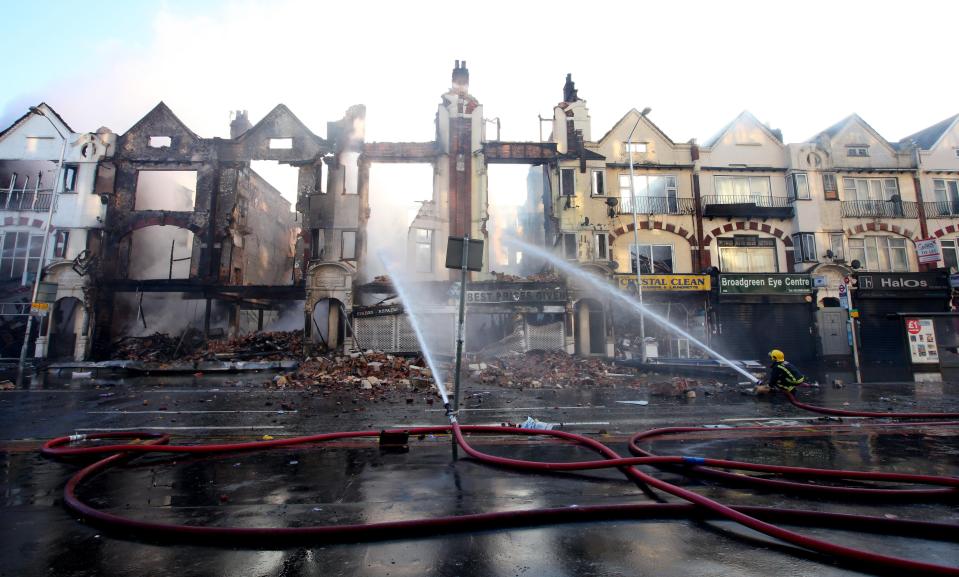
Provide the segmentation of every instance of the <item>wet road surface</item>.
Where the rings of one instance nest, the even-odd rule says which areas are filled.
[[[353,403],[350,393],[327,396],[296,390],[264,390],[262,375],[70,381],[50,378],[22,390],[0,391],[0,459],[3,465],[3,515],[0,575],[207,575],[268,576],[294,575],[353,576],[378,575],[506,576],[539,575],[858,575],[856,571],[825,564],[812,556],[789,554],[784,547],[730,523],[677,520],[612,521],[492,531],[405,540],[269,550],[234,550],[216,547],[143,543],[85,526],[68,514],[61,504],[63,485],[78,466],[44,459],[35,450],[44,439],[69,433],[153,428],[172,432],[179,443],[247,440],[345,430],[445,424],[442,410],[420,399]],[[93,480],[82,493],[92,504],[127,516],[157,521],[255,527],[382,521],[479,512],[560,506],[646,502],[650,500],[615,471],[546,475],[523,474],[484,466],[466,459],[451,462],[448,436],[412,440],[409,454],[381,453],[372,441],[346,441],[322,448],[300,448],[202,458],[145,457]],[[628,435],[660,425],[822,423],[778,398],[770,400],[743,395],[731,388],[693,399],[654,397],[634,388],[509,390],[475,386],[467,388],[461,421],[467,424],[520,423],[529,415],[599,439],[625,455]],[[716,434],[661,439],[648,444],[658,454],[684,454],[793,465],[959,475],[959,427],[913,427],[879,432],[784,437]],[[747,504],[898,516],[959,523],[956,503],[868,503],[821,501],[705,485],[663,471],[656,475],[730,504]],[[958,385],[907,383],[801,391],[801,400],[838,408],[942,411],[959,409]],[[846,544],[942,564],[959,565],[959,545],[943,542],[805,528],[803,532]],[[493,454],[533,460],[566,460],[590,456],[551,442],[483,437],[476,446]],[[649,406],[618,403],[625,400],[649,400]]]

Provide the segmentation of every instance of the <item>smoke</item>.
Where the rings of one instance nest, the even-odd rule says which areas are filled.
[[[489,259],[489,270],[514,274],[521,274],[523,253],[503,241],[507,234],[525,238],[525,223],[528,214],[537,209],[536,204],[530,205],[529,199],[534,196],[528,192],[527,176],[529,168],[525,166],[506,166],[497,165],[488,167],[488,205],[487,210],[489,217],[487,224],[489,243],[488,251]]]
[[[304,301],[299,300],[290,302],[283,310],[279,311],[277,318],[268,324],[264,326],[264,331],[281,331],[285,332],[287,331],[302,330],[304,323]]]
[[[407,242],[409,228],[421,205],[420,201],[430,200],[433,196],[433,173],[432,166],[425,164],[373,164],[370,173],[370,217],[367,228],[367,246],[365,258],[361,265],[362,283],[386,272],[382,262],[376,255],[385,250],[405,262]],[[433,235],[434,251],[446,240]]]

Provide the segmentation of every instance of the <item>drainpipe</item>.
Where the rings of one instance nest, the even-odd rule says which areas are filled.
[[[915,167],[915,171],[913,176],[914,186],[916,193],[918,215],[920,227],[920,235],[921,239],[927,239],[929,236],[921,183],[921,157],[919,145],[913,139],[912,143],[914,155]],[[929,264],[925,264],[919,263],[919,271],[927,271],[931,270],[935,267],[935,263]]]
[[[693,263],[695,272],[699,273],[709,264],[705,262],[706,248],[702,245],[703,235],[703,222],[701,200],[700,173],[700,150],[695,140],[691,142],[691,159],[693,163],[692,185],[694,204],[694,216],[696,241],[698,245],[698,252],[696,261]]]

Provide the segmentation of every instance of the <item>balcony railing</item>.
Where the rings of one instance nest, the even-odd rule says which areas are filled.
[[[47,211],[50,207],[53,195],[51,189],[38,189],[40,190],[12,191],[8,190],[0,191],[0,210],[17,211]]]
[[[635,213],[640,214],[693,214],[695,206],[692,198],[637,196],[634,205],[632,197],[627,196],[619,198],[619,202],[616,208],[619,215]]]
[[[736,217],[791,218],[794,214],[794,208],[792,198],[764,195],[747,195],[715,195],[702,197],[703,215],[707,217]]]
[[[937,201],[924,203],[924,210],[926,218],[950,218],[959,216],[959,201]]]
[[[891,200],[886,201],[878,200],[859,200],[855,201],[842,201],[842,216],[850,218],[918,218],[917,202],[907,202]]]

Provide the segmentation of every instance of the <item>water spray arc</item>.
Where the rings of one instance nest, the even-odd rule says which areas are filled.
[[[505,238],[504,242],[512,244],[549,262],[569,276],[577,279],[586,283],[591,287],[625,304],[638,313],[645,315],[664,327],[690,340],[714,358],[725,364],[754,383],[761,381],[747,371],[697,339],[668,320],[634,300],[631,296],[599,278],[558,257],[545,249],[515,238]]]
[[[394,288],[404,306],[404,310],[409,320],[425,360],[430,370],[445,407],[449,407],[450,402],[442,374],[438,369],[437,364],[422,329],[422,319],[419,315],[418,308],[410,297],[410,292],[405,280],[391,258],[385,252],[381,252],[377,255],[388,273]]]

